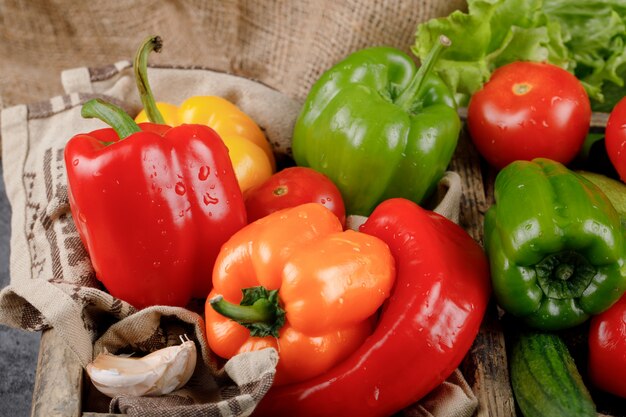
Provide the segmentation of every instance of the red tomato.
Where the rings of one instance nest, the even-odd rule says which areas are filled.
[[[622,397],[626,398],[626,384],[624,380],[626,373],[626,296],[622,296],[619,301],[607,310],[600,314],[592,317],[589,335],[589,352],[588,363],[590,379],[598,388]]]
[[[574,158],[583,144],[590,125],[591,110],[589,99],[582,85],[574,75],[559,67],[550,64],[529,62],[516,62],[497,68],[483,88],[472,96],[468,109],[467,122],[472,139],[480,154],[494,167],[501,168],[516,160],[531,160],[537,157],[544,157],[566,164]]]
[[[605,131],[605,145],[607,153],[612,164],[618,173],[622,181],[626,181],[626,98],[622,98],[613,109],[608,119]]]
[[[260,185],[249,190],[245,196],[245,202],[249,223],[278,210],[312,202],[320,203],[337,215],[342,224],[345,225],[345,206],[339,190],[333,182],[326,176],[310,168],[304,167],[290,167],[282,170],[274,174],[265,182]]]

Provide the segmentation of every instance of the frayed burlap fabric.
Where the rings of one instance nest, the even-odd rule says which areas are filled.
[[[345,55],[362,47],[384,44],[397,47],[407,52],[413,43],[417,23],[466,7],[464,0],[314,0],[201,0],[177,0],[162,2],[147,0],[134,0],[103,2],[79,2],[67,0],[43,1],[0,1],[0,107],[37,101],[62,93],[62,88],[57,76],[62,70],[82,66],[98,67],[132,57],[137,46],[148,35],[159,34],[165,41],[164,53],[151,58],[152,62],[159,64],[207,67],[258,80],[292,97],[302,99],[322,72]]]
[[[16,42],[0,45],[3,56],[10,56],[15,68],[0,73],[4,109],[0,119],[2,159],[7,193],[12,208],[11,231],[11,284],[0,292],[0,323],[37,332],[54,326],[83,367],[103,350],[145,353],[178,342],[178,335],[186,334],[195,341],[202,359],[187,387],[160,398],[113,398],[110,412],[134,415],[184,416],[189,415],[230,416],[249,415],[271,385],[278,356],[273,349],[237,356],[221,367],[212,361],[205,341],[201,302],[188,308],[153,307],[139,311],[108,294],[97,280],[74,226],[68,204],[63,149],[70,136],[103,127],[101,122],[80,117],[80,105],[92,97],[104,97],[136,115],[140,107],[129,62],[123,60],[111,65],[63,70],[60,84],[64,94],[32,104],[6,107],[7,103],[30,102],[56,91],[49,74],[60,63],[50,61],[41,69],[26,49],[33,35],[20,32],[8,18],[1,23],[14,31]],[[177,104],[192,95],[219,95],[234,102],[259,123],[278,154],[289,155],[292,128],[307,90],[322,71],[351,51],[367,45],[388,44],[408,50],[417,21],[450,12],[456,5],[438,1],[343,2],[251,2],[167,3],[168,14],[156,14],[145,2],[135,1],[134,6],[147,10],[141,25],[115,25],[115,31],[96,19],[106,6],[93,6],[92,15],[79,6],[65,12],[37,2],[20,7],[14,21],[24,23],[30,8],[40,8],[50,20],[39,29],[60,42],[73,31],[93,34],[62,50],[49,44],[49,57],[75,61],[76,54],[100,64],[103,58],[98,53],[111,57],[111,50],[123,51],[127,59],[144,36],[151,32],[163,34],[170,55],[148,71],[152,86],[159,99]],[[421,402],[403,411],[410,416],[470,416],[478,402],[458,371]],[[461,189],[459,176],[450,172],[441,183],[440,212],[457,220]],[[130,23],[139,18],[133,5],[125,4],[114,16]],[[20,59],[30,59],[29,69],[18,70]],[[230,71],[183,67],[188,63]],[[111,41],[105,52],[103,34]],[[20,82],[27,75],[29,88]],[[93,50],[87,43],[88,39],[96,43]],[[162,61],[176,61],[176,68]],[[173,24],[172,16],[182,19]]]

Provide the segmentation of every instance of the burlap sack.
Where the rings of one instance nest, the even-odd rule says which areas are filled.
[[[228,0],[172,0],[165,2],[146,0],[131,0],[107,2],[78,2],[70,0],[40,1],[0,1],[0,61],[0,107],[32,102],[62,93],[58,75],[64,69],[82,66],[98,67],[132,57],[138,44],[148,35],[159,34],[165,41],[165,53],[151,58],[153,63],[208,67],[258,80],[294,98],[302,99],[321,73],[340,58],[361,47],[386,44],[408,51],[413,42],[417,24],[430,18],[449,14],[453,10],[466,7],[465,0],[314,0]]]

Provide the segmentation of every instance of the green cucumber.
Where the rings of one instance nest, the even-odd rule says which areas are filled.
[[[597,416],[595,405],[565,344],[557,334],[523,330],[512,338],[512,344],[509,357],[511,382],[516,401],[524,417],[560,417]]]

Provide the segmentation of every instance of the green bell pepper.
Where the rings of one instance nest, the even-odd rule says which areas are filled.
[[[329,177],[340,189],[349,214],[368,215],[383,200],[394,197],[403,197],[419,204],[431,193],[444,173],[455,150],[461,126],[453,96],[441,79],[431,71],[448,39],[442,36],[442,41],[434,48],[418,70],[409,56],[401,51],[388,47],[372,47],[355,52],[324,73],[311,89],[296,123],[292,140],[293,157],[298,165],[311,167]]]
[[[626,289],[626,241],[619,215],[606,196],[596,185],[557,162],[547,159],[539,158],[532,161],[517,161],[510,164],[498,173],[495,182],[495,203],[486,213],[484,225],[485,248],[489,257],[495,297],[502,308],[513,315],[521,318],[530,326],[545,330],[557,330],[581,324],[590,316],[604,311],[620,298]]]

